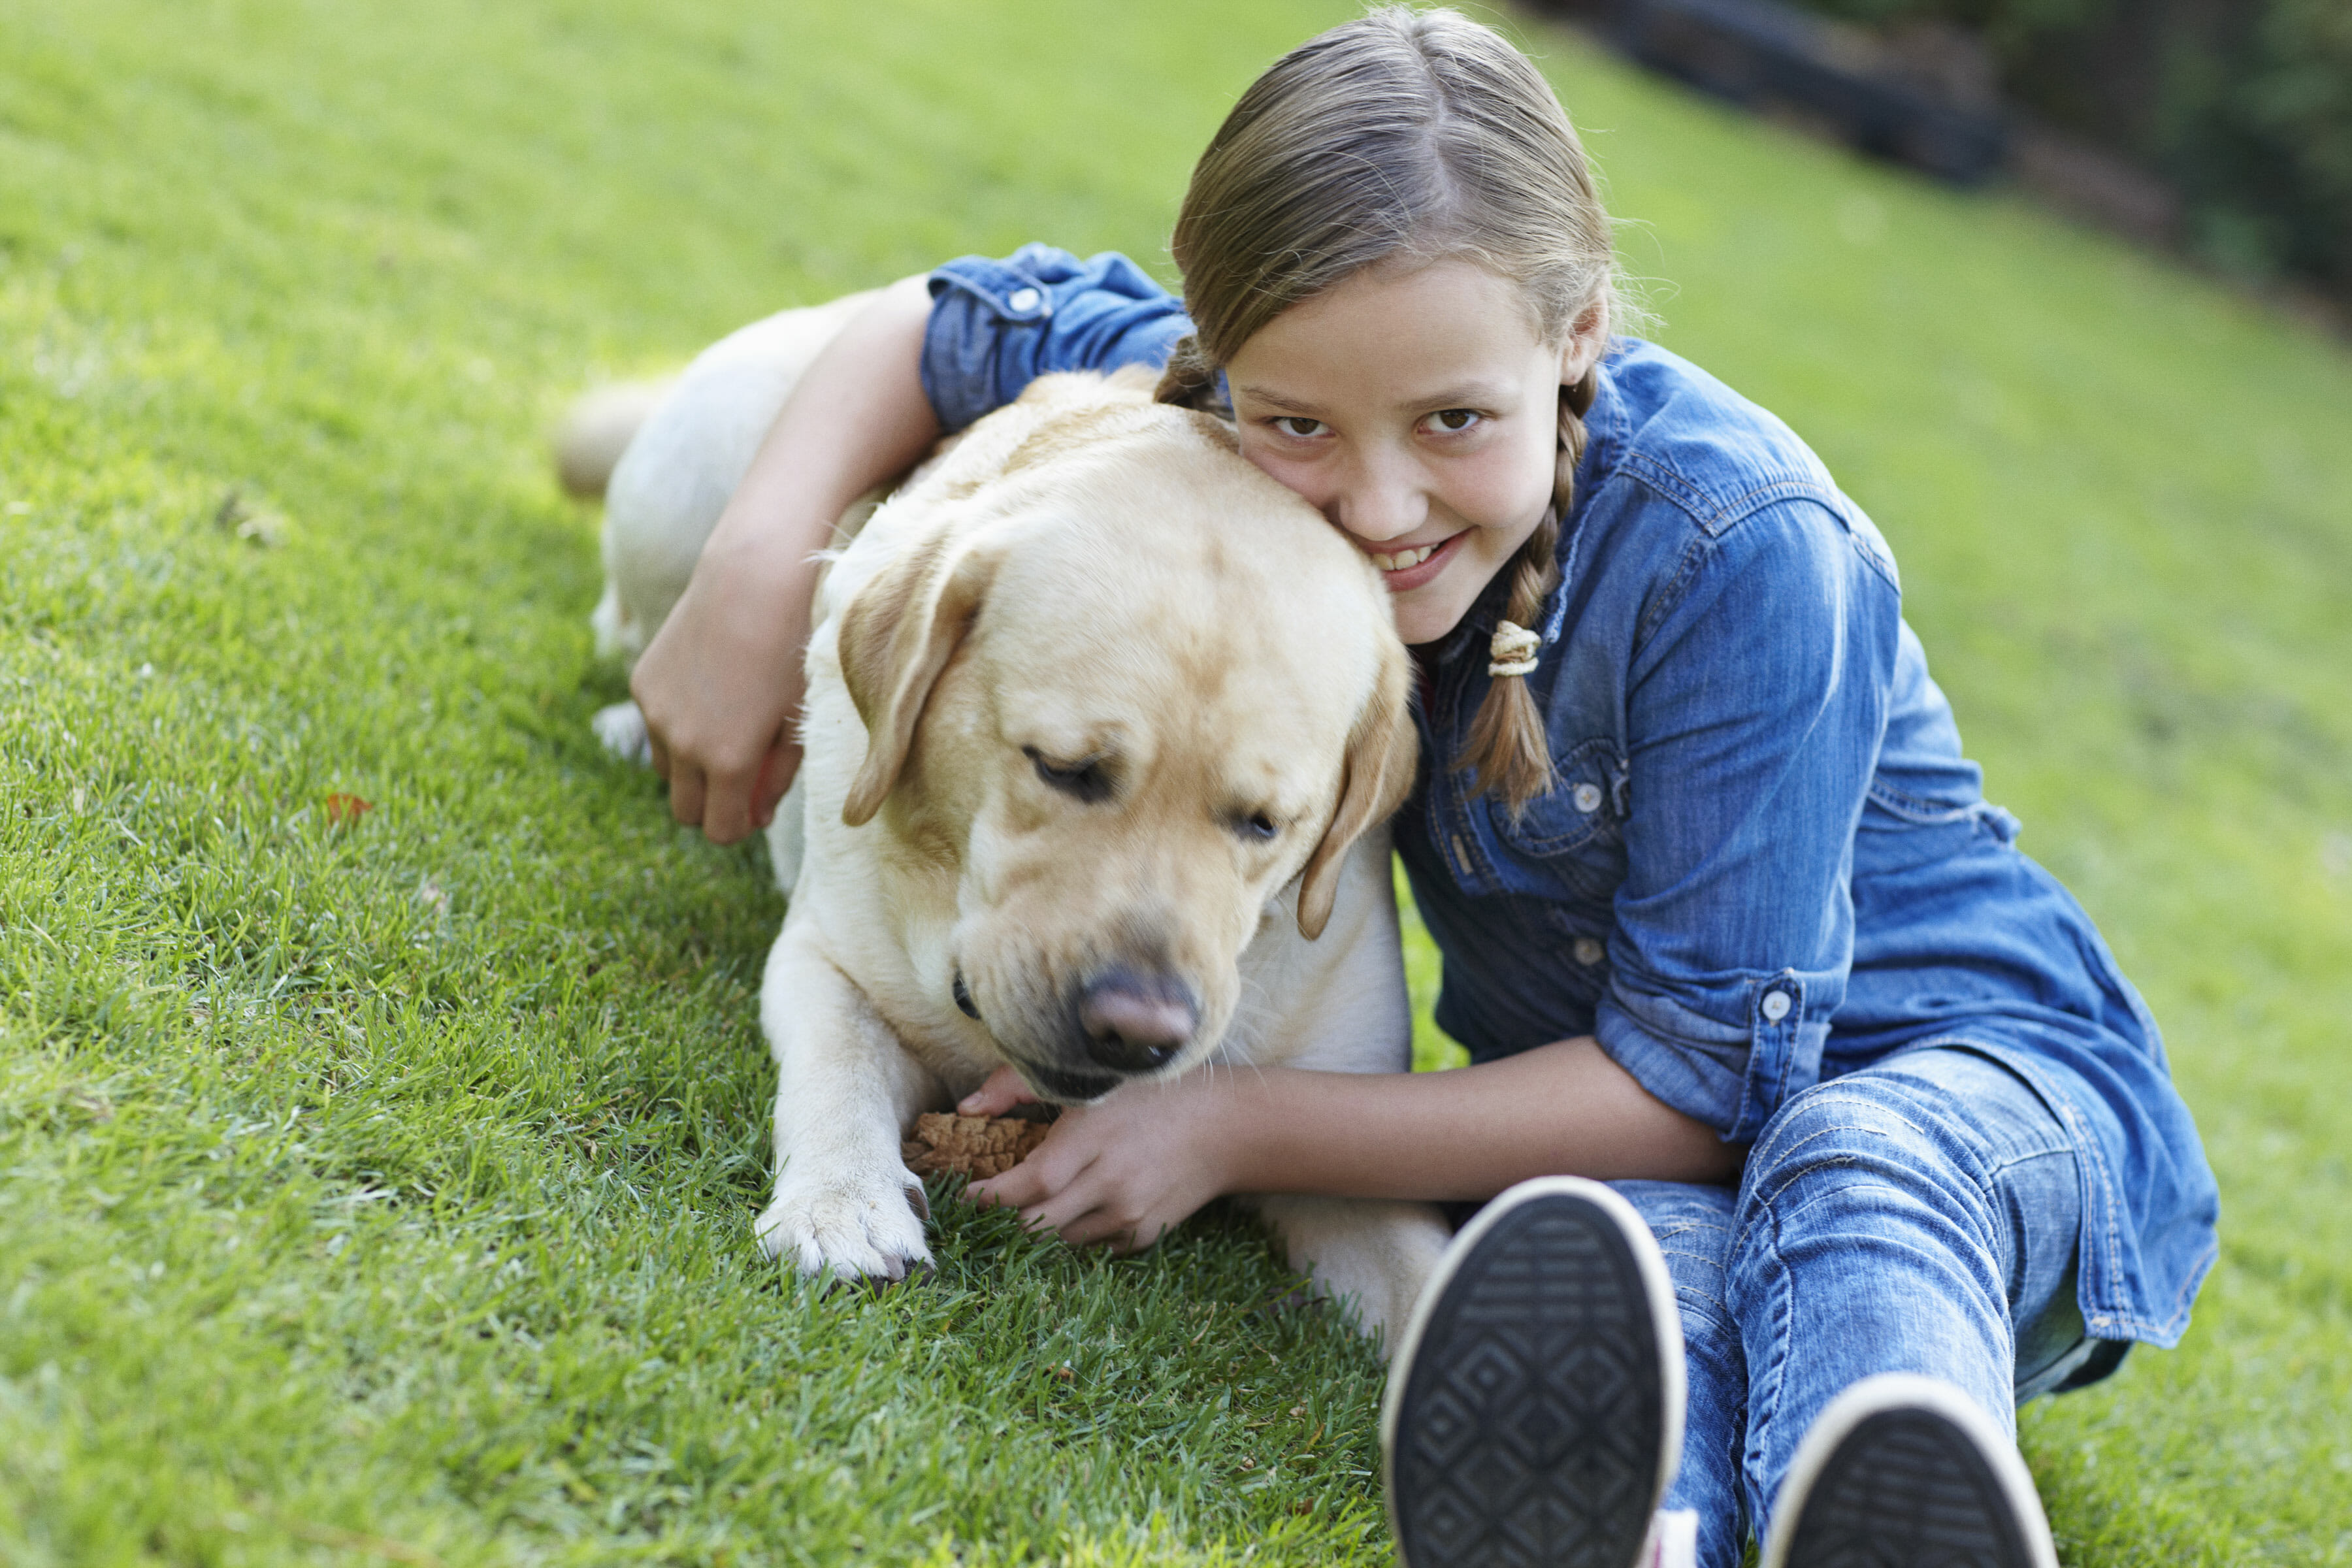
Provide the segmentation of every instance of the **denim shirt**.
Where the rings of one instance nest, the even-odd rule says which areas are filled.
[[[927,326],[920,364],[921,385],[945,431],[956,431],[1015,399],[1036,374],[1066,370],[1111,371],[1132,363],[1163,366],[1175,344],[1192,331],[1181,303],[1122,254],[1105,252],[1082,262],[1066,252],[1034,243],[1001,261],[981,257],[960,258],[933,272],[929,282],[934,303]]]
[[[1690,363],[1648,342],[1618,339],[1603,362],[1559,555],[1560,582],[1538,622],[1544,647],[1528,685],[1546,721],[1557,782],[1516,816],[1452,768],[1488,683],[1486,648],[1505,589],[1498,578],[1437,649],[1419,714],[1423,764],[1394,833],[1417,904],[1445,960],[1437,1021],[1482,1061],[1586,1033],[1652,1094],[1736,1142],[1750,1142],[1793,1093],[1911,1047],[1961,1045],[2000,1060],[2032,1086],[2074,1137],[2085,1191],[2080,1304],[2095,1338],[2176,1343],[2214,1251],[2218,1195],[2189,1113],[2171,1084],[2158,1028],[2084,910],[2052,876],[2015,848],[2017,820],[1989,802],[1901,607],[1898,572],[1884,539],[1791,430]],[[950,429],[1010,400],[1035,373],[1160,362],[1188,329],[1179,305],[1125,259],[1029,247],[1003,263],[967,258],[936,272],[922,384]]]

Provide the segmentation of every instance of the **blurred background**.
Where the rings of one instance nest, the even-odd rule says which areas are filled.
[[[1967,184],[2005,176],[2062,209],[2275,295],[2341,329],[2352,300],[2352,8],[2338,0],[1547,0],[1545,9],[1584,24],[1635,58],[1719,96]]]

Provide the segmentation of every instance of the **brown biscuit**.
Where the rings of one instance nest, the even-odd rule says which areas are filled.
[[[997,1175],[1017,1164],[1043,1141],[1050,1127],[1042,1121],[1010,1118],[984,1118],[945,1113],[925,1113],[918,1118],[912,1139],[902,1143],[902,1155],[909,1170],[919,1175],[959,1173],[981,1181]]]

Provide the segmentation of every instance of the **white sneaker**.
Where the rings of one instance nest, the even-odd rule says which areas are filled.
[[[1807,1433],[1782,1486],[1762,1558],[1762,1568],[2058,1568],[2039,1494],[2015,1446],[1990,1417],[1950,1383],[1913,1374],[1882,1374],[1856,1383],[1822,1411]]]
[[[1390,1515],[1401,1563],[1411,1568],[1632,1568],[1647,1545],[1654,1512],[1673,1476],[1684,1436],[1684,1351],[1672,1282],[1651,1231],[1628,1202],[1598,1182],[1550,1176],[1520,1184],[1496,1198],[1452,1241],[1416,1307],[1391,1363],[1381,1425]]]

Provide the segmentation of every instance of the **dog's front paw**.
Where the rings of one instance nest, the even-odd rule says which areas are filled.
[[[866,1173],[837,1170],[803,1175],[788,1166],[774,1200],[756,1222],[759,1243],[768,1257],[790,1260],[802,1274],[812,1277],[829,1270],[835,1278],[896,1281],[929,1266],[931,1257],[924,1241],[925,1200],[919,1180],[896,1163],[892,1169]]]
[[[635,701],[625,701],[601,709],[592,718],[592,729],[606,751],[616,758],[640,765],[650,765],[652,756],[648,727]]]

